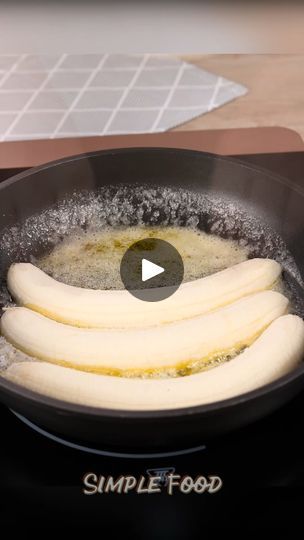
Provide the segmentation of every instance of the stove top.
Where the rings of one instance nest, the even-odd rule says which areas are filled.
[[[301,431],[304,413],[304,391],[291,402],[270,416],[241,430],[211,442],[202,441],[199,449],[188,449],[186,440],[183,449],[179,449],[169,455],[110,455],[101,448],[79,448],[70,441],[59,440],[55,434],[47,434],[0,404],[1,439],[0,450],[0,516],[2,525],[18,525],[24,534],[43,524],[49,530],[56,527],[59,520],[71,530],[72,524],[82,525],[88,534],[93,525],[101,534],[110,527],[113,533],[122,530],[131,538],[191,538],[207,530],[237,528],[243,531],[255,529],[291,527],[301,526],[304,483],[304,442]],[[269,169],[303,185],[304,151],[295,153],[240,156],[241,160]],[[131,488],[128,493],[108,492],[85,494],[83,490],[94,491],[84,484],[84,476],[92,487],[103,477],[117,483],[122,476],[135,478],[139,482],[142,476],[142,491],[147,487],[153,476],[157,476],[157,491],[149,493]],[[201,492],[196,491],[198,477],[204,477],[203,482],[217,481],[217,489]],[[0,170],[0,181],[20,171]]]

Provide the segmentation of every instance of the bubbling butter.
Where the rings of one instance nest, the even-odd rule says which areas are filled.
[[[155,227],[133,226],[135,227],[119,228],[107,227],[102,230],[83,232],[67,237],[48,254],[34,263],[56,280],[75,286],[93,289],[122,289],[122,284],[120,276],[120,265],[121,259],[127,249],[134,243],[145,238],[158,238],[172,244],[178,251],[183,259],[184,267],[184,282],[191,281],[214,273],[244,261],[248,258],[249,248],[240,245],[237,241],[224,239],[212,234],[208,234],[198,229],[183,227]]]

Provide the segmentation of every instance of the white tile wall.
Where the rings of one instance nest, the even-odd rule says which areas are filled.
[[[98,135],[120,133],[135,133],[164,131],[220,106],[246,93],[247,89],[243,86],[169,56],[108,54],[97,54],[27,55],[0,55],[0,140],[27,139]]]

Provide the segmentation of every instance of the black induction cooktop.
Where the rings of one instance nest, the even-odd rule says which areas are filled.
[[[304,494],[304,439],[302,434],[304,415],[304,392],[283,408],[261,421],[212,442],[202,440],[199,449],[188,449],[187,442],[170,455],[115,455],[110,455],[101,448],[79,448],[70,441],[59,441],[55,434],[45,434],[0,404],[1,441],[0,446],[0,524],[12,531],[18,528],[25,538],[41,537],[52,531],[61,535],[64,527],[70,532],[83,530],[86,538],[92,535],[116,537],[120,532],[127,538],[148,540],[153,538],[179,539],[199,537],[217,530],[239,529],[243,532],[268,529],[295,529],[302,526]],[[266,154],[234,157],[272,171],[304,185],[304,152],[279,154]],[[123,477],[134,477],[137,489],[130,488],[128,493],[111,491],[111,487]],[[199,492],[196,486],[202,485],[202,480],[207,483],[214,479],[216,488]],[[8,169],[0,171],[0,181],[21,171]],[[145,492],[153,476],[158,477],[153,494]],[[94,487],[101,478],[100,493],[84,484],[84,477]],[[108,481],[109,492],[104,487]]]

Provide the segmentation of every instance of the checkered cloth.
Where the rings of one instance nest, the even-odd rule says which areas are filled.
[[[55,56],[19,55],[0,56],[0,140],[11,140],[132,133],[162,132],[188,121],[228,102],[248,92],[245,87],[170,56],[141,55],[93,54],[73,55],[63,54]]]

